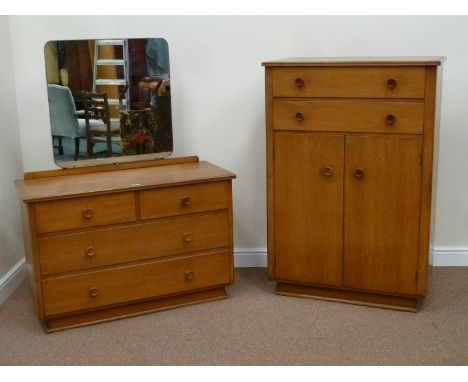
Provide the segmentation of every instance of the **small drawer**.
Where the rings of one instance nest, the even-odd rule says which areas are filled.
[[[276,100],[273,104],[273,129],[278,130],[321,131],[338,132],[387,133],[401,134],[423,134],[424,103],[416,101],[412,102],[378,101],[284,101]]]
[[[192,185],[172,187],[141,191],[140,194],[140,211],[141,219],[148,219],[214,210],[228,209],[230,201],[230,182],[224,181],[220,182],[205,183]]]
[[[44,233],[99,226],[120,223],[131,222],[136,220],[135,202],[135,196],[133,192],[120,193],[78,198],[67,199],[54,201],[40,202],[35,204],[36,221],[37,233]]]
[[[77,275],[48,278],[42,280],[45,316],[53,316],[71,312],[92,309],[122,303],[205,288],[226,285],[231,283],[232,261],[230,252],[226,250],[212,253],[167,260],[154,261],[130,266],[83,273]]]
[[[370,97],[383,98],[424,98],[425,80],[425,67],[286,67],[273,69],[273,97],[359,97],[366,98]]]
[[[102,229],[78,233],[40,238],[38,242],[40,255],[41,274],[48,275],[64,272],[88,269],[99,266],[114,265],[121,263],[155,258],[196,251],[226,247],[230,245],[228,213],[216,213],[208,215],[186,218],[181,218],[116,228]]]

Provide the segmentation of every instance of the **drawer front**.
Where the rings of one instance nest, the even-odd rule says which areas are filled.
[[[141,191],[140,194],[140,211],[141,219],[148,219],[185,214],[190,213],[224,209],[228,208],[230,201],[230,182],[224,181],[222,182],[217,182],[183,186],[172,187]]]
[[[225,247],[230,245],[228,214],[224,213],[187,218],[183,218],[117,228],[104,229],[72,234],[41,238],[38,242],[39,246],[41,271],[43,275],[48,275],[63,272],[87,269],[99,266],[114,265],[121,263],[154,258],[195,251]]]
[[[213,253],[186,257],[175,259],[154,261],[136,265],[92,272],[82,273],[78,275],[49,278],[42,281],[43,290],[45,315],[49,317],[69,312],[91,309],[122,303],[193,290],[216,286],[231,284],[231,253],[226,250]]]
[[[275,130],[291,130],[347,132],[382,133],[396,133],[423,134],[424,103],[420,102],[349,101],[278,101],[273,102],[273,126]]]
[[[425,67],[420,67],[301,67],[273,68],[273,97],[368,97],[391,98],[424,98],[425,76]]]
[[[124,193],[119,193],[88,197],[42,202],[35,204],[37,233],[44,233],[75,229],[136,221],[135,200],[134,192],[126,192]]]

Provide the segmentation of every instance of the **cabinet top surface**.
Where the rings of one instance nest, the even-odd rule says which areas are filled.
[[[120,191],[126,191],[142,189],[203,182],[208,181],[225,180],[235,178],[235,174],[208,162],[203,161],[192,163],[176,164],[163,166],[139,168],[82,174],[69,175],[47,178],[24,180],[16,180],[16,186],[23,202],[32,202],[55,199],[66,197],[83,196]]]
[[[263,62],[262,65],[267,67],[270,66],[427,66],[440,65],[445,59],[445,57],[439,56],[409,56],[393,57],[388,57],[311,57],[299,58],[295,57],[268,61]]]

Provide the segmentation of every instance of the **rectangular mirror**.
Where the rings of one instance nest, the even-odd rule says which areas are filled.
[[[169,53],[167,41],[161,38],[147,38],[143,39],[115,39],[50,41],[45,44],[44,50],[53,151],[55,163],[64,168],[119,162],[141,159],[162,158],[169,156],[173,150]]]

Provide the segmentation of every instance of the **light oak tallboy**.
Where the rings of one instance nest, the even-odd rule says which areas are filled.
[[[48,331],[52,331],[184,305],[226,297],[225,286],[233,282],[232,200],[231,181],[236,175],[207,162],[199,162],[197,157],[180,158],[31,173],[25,174],[25,180],[17,181],[17,187],[24,204],[24,218],[29,279],[39,319],[44,322]]]
[[[411,311],[416,311],[420,300],[425,296],[427,287],[433,163],[436,157],[437,117],[441,57],[289,59],[263,63],[266,73],[267,170],[268,188],[268,261],[269,277],[277,282],[276,294],[316,298]]]

